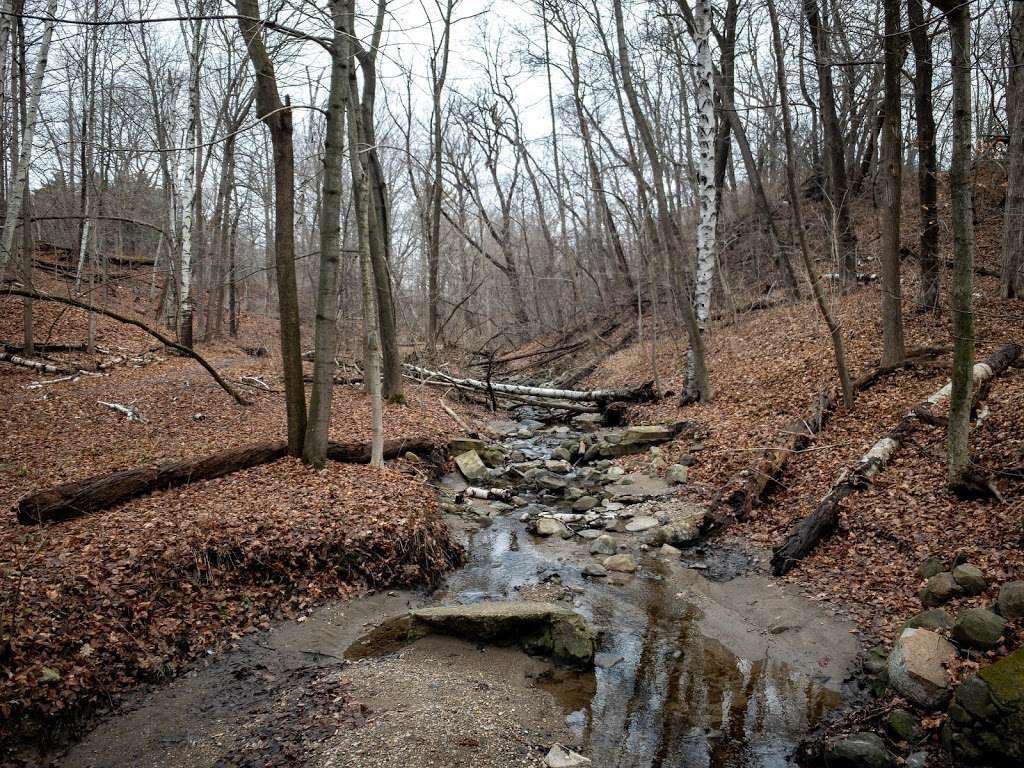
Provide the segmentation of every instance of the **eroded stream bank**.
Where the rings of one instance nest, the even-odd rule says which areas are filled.
[[[60,763],[69,766],[325,765],[330,766],[540,766],[550,745],[558,741],[591,758],[593,766],[631,768],[654,766],[782,766],[790,764],[799,742],[840,704],[859,649],[849,624],[763,575],[763,553],[706,547],[677,551],[661,542],[684,544],[695,509],[672,500],[672,487],[642,474],[624,478],[596,454],[583,466],[565,447],[602,442],[583,423],[546,425],[533,419],[502,425],[500,468],[481,477],[508,488],[510,503],[471,499],[445,516],[467,548],[467,563],[433,594],[381,593],[321,609],[303,621],[282,623],[269,632],[244,638],[237,650],[136,701],[134,707],[102,724]],[[597,635],[596,668],[580,673],[516,651],[432,635],[405,647],[389,639],[389,621],[419,606],[519,599],[563,602],[587,618]],[[633,560],[634,573],[603,568],[610,552]],[[448,495],[461,492],[467,483],[454,474],[443,481]],[[558,523],[546,537],[535,534],[540,518]],[[592,550],[600,537],[611,538],[615,548],[591,555]]]

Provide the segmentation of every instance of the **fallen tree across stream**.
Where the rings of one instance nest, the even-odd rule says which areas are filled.
[[[920,425],[928,422],[922,418],[922,413],[931,413],[931,408],[948,400],[951,390],[951,383],[947,383],[922,403],[910,411],[883,437],[876,442],[853,467],[843,470],[830,489],[812,513],[798,522],[784,542],[774,549],[771,562],[773,573],[777,576],[783,575],[814,550],[821,541],[830,536],[838,529],[842,501],[857,491],[866,488],[872,480],[889,462],[906,440]],[[1010,343],[975,365],[973,371],[974,387],[981,387],[1005,371],[1021,357],[1022,348],[1018,344]]]
[[[284,458],[287,454],[287,444],[282,441],[273,441],[224,451],[198,459],[118,471],[63,484],[27,495],[18,502],[15,509],[18,521],[23,524],[63,521],[106,509],[134,498],[200,481],[213,479]],[[425,457],[430,455],[438,448],[434,441],[426,439],[393,439],[384,442],[384,459],[392,459],[409,452]],[[330,442],[327,451],[327,459],[347,463],[370,463],[370,444],[365,442],[344,443]]]
[[[439,371],[435,371],[407,364],[402,367],[418,382],[442,386],[450,386],[498,395],[504,395],[579,402],[592,402],[601,405],[616,401],[629,402],[646,402],[656,399],[653,382],[648,382],[636,387],[619,389],[570,390],[482,381],[468,378],[461,378]]]

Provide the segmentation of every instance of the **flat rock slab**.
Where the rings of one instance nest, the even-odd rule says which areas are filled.
[[[621,496],[639,499],[655,498],[673,493],[675,488],[661,478],[648,475],[639,472],[626,475],[616,483],[606,486],[606,492],[615,496]]]
[[[937,633],[924,629],[909,628],[904,630],[896,642],[888,661],[888,670],[891,687],[909,700],[926,709],[936,709],[945,704],[951,693],[948,687],[949,679],[945,666],[956,656],[956,648]]]
[[[659,522],[655,517],[641,516],[632,518],[625,526],[625,531],[634,533],[643,532],[659,526]]]
[[[432,630],[466,639],[473,639],[502,644],[519,644],[527,652],[550,656],[558,660],[577,665],[591,665],[594,657],[595,640],[592,632],[583,617],[566,607],[558,604],[526,601],[486,602],[467,605],[444,606],[413,611],[409,614],[415,622]]]

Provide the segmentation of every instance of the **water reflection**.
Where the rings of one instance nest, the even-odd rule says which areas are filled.
[[[678,595],[679,586],[667,571],[652,578],[635,577],[621,585],[582,580],[577,570],[559,563],[560,542],[536,540],[528,535],[518,535],[518,548],[512,545],[522,525],[511,518],[498,518],[489,527],[472,534],[470,563],[449,581],[450,594],[463,600],[516,598],[517,587],[538,583],[543,572],[557,570],[564,584],[584,587],[574,606],[589,618],[599,637],[599,652],[622,657],[622,661],[590,673],[560,672],[538,682],[564,706],[568,721],[589,745],[594,765],[610,768],[728,768],[739,766],[771,768],[788,765],[802,737],[841,702],[839,694],[781,662],[768,658],[748,659],[737,656],[720,641],[700,633],[700,609]],[[653,558],[645,564],[648,571],[660,567]]]

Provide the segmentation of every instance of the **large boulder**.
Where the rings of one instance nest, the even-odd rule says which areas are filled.
[[[455,456],[455,462],[463,476],[469,481],[474,482],[483,480],[488,477],[488,470],[478,453],[474,450],[469,450]]]
[[[961,588],[950,572],[942,572],[929,578],[919,594],[922,604],[927,607],[936,607],[948,601],[962,592]]]
[[[873,732],[859,732],[828,742],[825,749],[825,764],[831,768],[887,768],[894,764],[893,758],[888,751],[882,738]]]
[[[896,642],[888,660],[889,685],[910,701],[926,709],[937,709],[946,703],[950,697],[949,681],[945,665],[957,655],[955,647],[939,635],[928,630],[908,628],[904,630]]]
[[[576,665],[592,664],[595,647],[595,637],[583,617],[566,607],[559,604],[522,601],[476,603],[469,605],[443,606],[412,611],[410,615],[415,622],[434,631],[459,637],[501,644],[519,644],[527,652],[550,656],[560,661]]]
[[[994,648],[998,645],[1006,624],[1004,619],[988,609],[977,607],[963,611],[959,614],[954,624],[951,635],[955,642],[964,647],[983,650],[988,650]]]
[[[1024,766],[1024,647],[983,669],[957,687],[948,712],[949,716],[943,735],[944,741],[958,764],[1005,766]]]
[[[1000,588],[997,600],[997,607],[1000,614],[1009,621],[1024,618],[1024,581],[1011,581],[1003,584]]]

